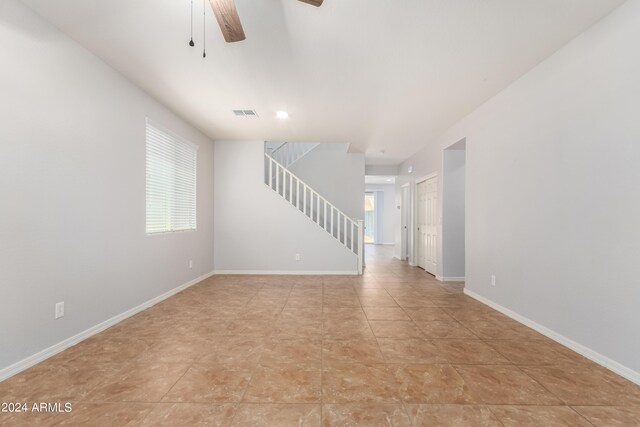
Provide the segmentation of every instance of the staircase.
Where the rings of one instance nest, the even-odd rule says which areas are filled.
[[[299,178],[288,170],[286,166],[271,155],[277,151],[270,153],[265,152],[265,173],[264,180],[265,184],[282,197],[296,209],[336,239],[357,256],[357,264],[358,274],[362,274],[364,266],[364,229],[363,220],[355,220],[349,217],[328,201]]]
[[[319,143],[289,142],[283,143],[267,143],[265,146],[266,152],[275,160],[286,168],[294,163],[316,147]]]

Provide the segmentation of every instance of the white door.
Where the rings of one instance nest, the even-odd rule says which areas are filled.
[[[417,245],[418,265],[431,274],[436,274],[437,260],[437,241],[438,223],[437,219],[438,183],[437,177],[433,177],[418,184],[417,189],[418,213],[417,217],[418,221]]]
[[[409,223],[409,187],[407,186],[402,187],[401,200],[401,260],[408,260],[409,249],[409,235],[408,231]]]
[[[427,259],[426,255],[427,225],[427,181],[419,182],[416,190],[417,208],[417,234],[416,238],[417,248],[417,263],[419,267],[426,269],[426,265]]]

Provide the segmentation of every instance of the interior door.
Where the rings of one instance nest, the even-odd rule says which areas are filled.
[[[409,186],[404,186],[401,190],[401,243],[401,260],[407,260],[409,252],[408,248],[409,248],[408,242],[409,238],[408,228],[409,224]]]
[[[427,258],[426,254],[427,244],[427,181],[419,182],[416,190],[417,206],[417,260],[418,266],[426,270],[427,268]]]
[[[427,272],[436,275],[437,259],[438,218],[438,211],[437,207],[438,201],[438,180],[436,176],[425,181],[426,218],[425,219],[425,266],[423,267]]]

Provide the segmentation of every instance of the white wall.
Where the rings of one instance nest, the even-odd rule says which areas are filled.
[[[4,0],[0,5],[0,214],[0,350],[0,370],[208,272],[213,269],[213,146],[209,140],[152,99],[90,53],[14,0]],[[198,231],[149,237],[145,235],[145,116],[199,145],[198,160]],[[65,300],[66,316],[54,321],[54,304]],[[194,269],[188,269],[188,259],[194,260]]]
[[[289,166],[289,170],[300,178],[335,206],[353,219],[364,219],[364,184],[365,174],[364,155],[360,153],[347,153],[348,144],[338,144],[324,143],[319,145],[297,161]]]
[[[334,238],[264,184],[264,144],[260,141],[215,141],[215,176],[215,219],[214,236],[215,270],[221,272],[237,271],[246,272],[333,272],[353,273],[357,271],[357,257]],[[295,254],[301,254],[301,261],[295,261]]]
[[[379,210],[377,228],[376,232],[377,244],[394,244],[396,229],[399,225],[400,217],[400,212],[398,208],[397,210],[395,184],[365,184],[365,192],[375,192],[379,195],[375,202],[382,201],[382,208]]]
[[[398,165],[365,165],[365,174],[368,176],[394,176],[398,175]]]
[[[467,148],[466,167],[467,240],[466,259],[467,289],[598,353],[601,361],[640,383],[640,309],[640,288],[637,284],[640,276],[640,191],[640,119],[640,50],[636,47],[640,36],[640,1],[629,1],[456,125],[402,165],[398,185],[428,172],[442,172],[442,149],[466,137]],[[490,274],[497,275],[497,287],[490,286]],[[414,165],[416,173],[407,175],[408,165]]]
[[[442,270],[445,280],[463,279],[465,275],[465,149],[446,149],[443,154],[442,211]]]

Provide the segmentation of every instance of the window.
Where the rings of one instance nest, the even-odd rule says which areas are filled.
[[[147,119],[146,128],[146,234],[194,230],[196,229],[196,180],[197,146],[157,127]]]

